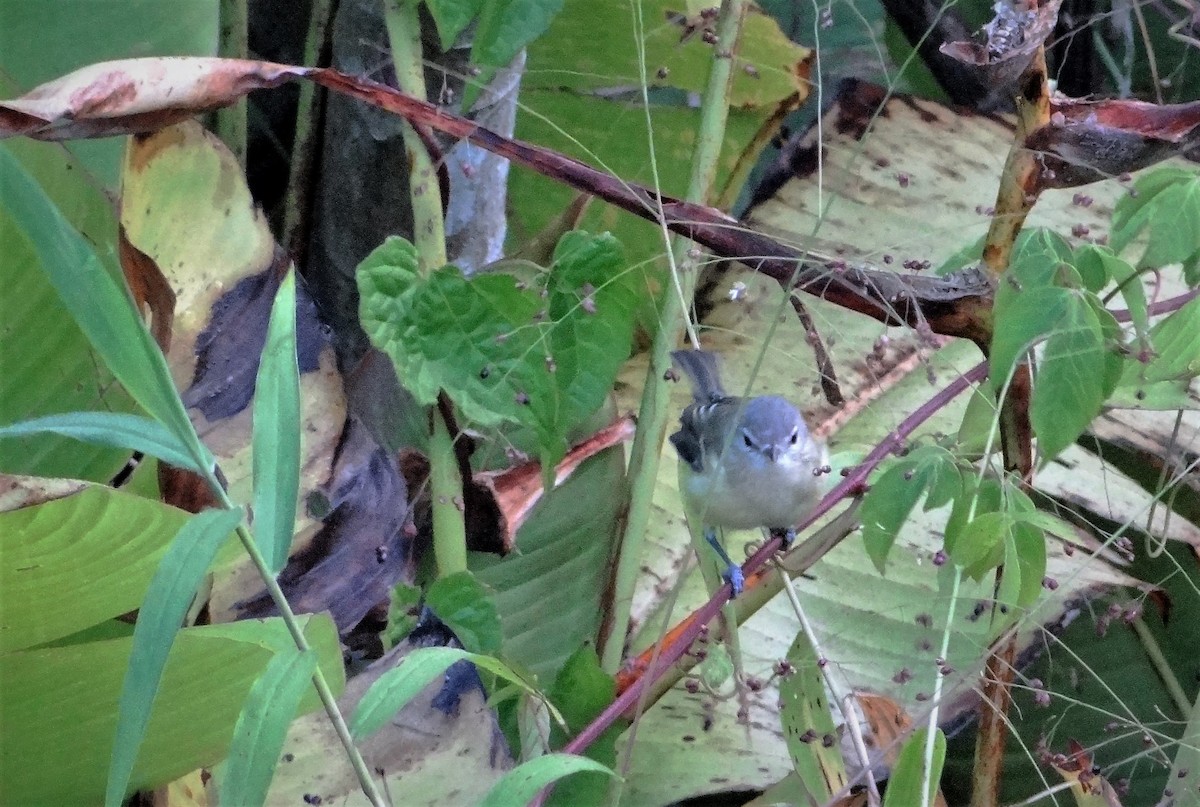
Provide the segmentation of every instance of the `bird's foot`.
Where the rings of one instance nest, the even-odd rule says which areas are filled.
[[[734,563],[717,538],[715,530],[706,527],[704,535],[706,540],[715,551],[725,567],[721,575],[723,580],[730,584],[731,590],[731,598],[735,598],[743,592],[745,585],[745,579],[739,565]]]
[[[745,581],[743,573],[740,567],[736,564],[730,563],[722,574],[722,578],[731,585],[731,599],[737,597],[744,591]]]
[[[771,537],[778,537],[781,541],[781,549],[785,551],[791,547],[796,538],[796,532],[794,528],[771,528],[770,533]]]

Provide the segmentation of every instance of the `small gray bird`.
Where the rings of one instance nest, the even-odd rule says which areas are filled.
[[[717,354],[698,350],[673,351],[672,360],[690,379],[694,401],[682,411],[679,430],[669,437],[681,460],[681,488],[688,514],[698,514],[706,538],[727,566],[724,576],[730,582],[736,597],[744,583],[740,570],[717,540],[715,528],[743,529],[764,528],[794,537],[793,526],[811,510],[820,497],[820,468],[827,462],[825,447],[811,437],[800,412],[788,401],[780,396],[739,397],[727,395],[721,384]]]

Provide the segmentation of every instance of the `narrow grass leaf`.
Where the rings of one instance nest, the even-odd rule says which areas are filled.
[[[198,588],[220,546],[241,521],[242,510],[206,510],[190,519],[181,529],[164,556],[147,590],[134,631],[133,644],[119,702],[119,714],[105,797],[106,807],[118,807],[122,802],[150,716],[153,703],[172,644]]]
[[[221,803],[254,807],[264,804],[288,731],[301,699],[309,686],[318,659],[313,651],[301,652],[293,647],[278,653],[252,687],[238,719],[224,774],[221,778],[220,791]]]
[[[300,467],[300,409],[299,376],[296,347],[296,292],[294,271],[289,270],[281,284],[273,304],[266,340],[258,372],[253,415],[253,496],[254,535],[268,567],[277,575],[286,563],[294,531]]]
[[[0,149],[0,187],[4,188],[0,203],[17,227],[26,234],[48,278],[71,315],[117,379],[144,410],[161,423],[199,459],[204,453],[174,385],[165,359],[139,315],[126,289],[107,271],[90,243],[71,225],[35,181],[8,151]]]
[[[589,758],[567,754],[549,754],[528,761],[509,772],[492,789],[481,803],[481,807],[524,807],[547,785],[572,774],[586,771],[604,773],[616,778],[617,774],[609,768]]]
[[[50,433],[96,444],[142,452],[176,466],[202,474],[208,473],[212,467],[211,455],[204,449],[203,466],[198,462],[193,452],[170,431],[158,421],[138,415],[109,412],[74,412],[37,418],[0,428],[0,439]]]

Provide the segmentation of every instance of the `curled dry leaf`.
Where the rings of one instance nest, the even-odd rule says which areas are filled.
[[[1200,101],[1183,104],[1160,105],[1128,99],[1092,101],[1068,98],[1057,94],[1051,97],[1051,118],[1049,124],[1034,131],[1026,138],[1025,147],[1037,153],[1043,169],[1038,180],[1039,188],[1069,188],[1113,178],[1125,173],[1136,171],[1187,151],[1200,143]]]
[[[894,768],[903,744],[913,732],[912,721],[901,705],[892,699],[882,695],[864,692],[857,692],[854,697],[871,731],[866,743],[873,754],[881,754],[884,762],[888,768]],[[939,789],[935,796],[935,807],[946,807],[947,802]]]
[[[989,85],[1011,85],[1029,66],[1038,50],[1053,32],[1062,0],[1050,0],[1035,8],[1030,8],[1035,2],[998,0],[993,7],[997,15],[981,29],[983,42],[968,41],[950,42],[941,45],[941,52],[968,65],[976,66]]]
[[[30,507],[50,501],[76,494],[87,487],[87,483],[79,480],[0,474],[0,513],[12,511],[26,507]]]
[[[250,60],[227,60],[197,57],[164,57],[110,61],[87,66],[38,87],[18,99],[0,102],[0,137],[21,135],[43,140],[66,140],[155,131],[207,111],[226,106],[252,90],[273,87],[291,79],[311,73],[311,69]]]
[[[517,533],[533,508],[545,493],[541,478],[541,467],[539,462],[528,462],[499,472],[486,472],[475,474],[475,482],[490,490],[499,509],[499,528],[505,551],[515,549]],[[606,449],[632,439],[636,427],[633,416],[625,416],[570,449],[555,470],[555,486],[562,484],[579,466],[583,461]]]

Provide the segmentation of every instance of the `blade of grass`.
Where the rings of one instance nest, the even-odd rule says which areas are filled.
[[[150,584],[140,610],[134,633],[130,659],[119,702],[119,713],[105,796],[106,807],[119,807],[124,798],[171,647],[198,588],[222,543],[239,525],[243,513],[237,509],[205,510],[193,517],[182,527],[164,556]]]
[[[109,273],[90,243],[74,229],[29,173],[7,150],[0,148],[0,205],[29,240],[43,268],[71,315],[117,379],[144,410],[159,422],[193,454],[193,464],[202,464],[207,452],[203,449],[175,389],[165,358],[134,307],[126,289]]]
[[[317,658],[313,651],[301,652],[293,648],[276,655],[253,686],[239,716],[225,770],[220,784],[221,803],[253,807],[264,804],[281,753],[288,729],[316,668]]]
[[[272,573],[278,574],[286,564],[294,531],[300,469],[300,401],[295,322],[296,294],[294,270],[289,269],[275,297],[257,378],[253,417],[253,491],[254,536]]]
[[[198,464],[192,450],[159,422],[139,415],[107,412],[73,412],[37,418],[0,428],[0,439],[51,433],[86,442],[142,452],[179,467],[205,475],[212,466],[211,454],[204,449],[204,464]]]

